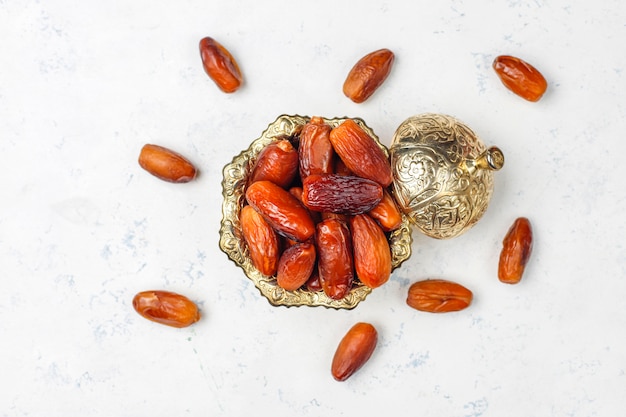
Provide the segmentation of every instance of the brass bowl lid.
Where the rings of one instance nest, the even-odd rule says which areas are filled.
[[[504,163],[504,157],[501,151],[496,147],[487,148],[474,132],[466,125],[453,117],[440,114],[426,113],[407,118],[396,130],[390,148],[391,163],[394,178],[393,185],[396,201],[400,207],[418,229],[428,236],[439,239],[451,238],[459,235],[471,228],[483,215],[490,201],[494,186],[493,171],[501,169]]]

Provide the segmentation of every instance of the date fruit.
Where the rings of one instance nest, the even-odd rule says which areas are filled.
[[[364,322],[358,322],[346,333],[340,342],[335,352],[332,362],[331,369],[331,373],[334,379],[338,381],[345,381],[357,371],[369,360],[375,349],[377,344],[378,334],[376,329],[372,324]]]
[[[200,314],[196,304],[184,296],[173,292],[156,290],[154,291],[144,291],[135,295],[132,302],[134,308],[142,317],[155,322],[173,327],[181,328],[189,326],[200,319]]]
[[[312,117],[309,122],[304,125],[300,134],[300,139],[298,152],[299,154],[299,167],[300,177],[303,179],[312,174],[328,174],[333,172],[334,151],[329,139],[331,128],[321,117]]]
[[[379,287],[388,281],[391,273],[392,264],[390,247],[386,237],[383,231],[377,223],[367,214],[360,214],[350,218],[350,227],[352,239],[353,253],[356,276],[365,285],[371,288],[375,288]]]
[[[311,275],[308,279],[306,283],[306,287],[308,291],[313,292],[317,292],[322,291],[322,288],[320,280],[319,275],[316,268],[315,267]]]
[[[373,218],[374,218],[385,232],[389,232],[398,229],[402,222],[402,215],[390,193],[386,190],[383,190],[383,197],[379,204],[367,213]]]
[[[303,191],[302,187],[298,186],[294,186],[294,187],[289,188],[289,193],[293,195],[295,197],[303,204]],[[321,222],[321,213],[314,211],[309,210],[309,213],[314,223],[317,224],[320,220]]]
[[[350,232],[348,227],[344,222],[334,219],[328,219],[321,222],[317,225],[316,241],[316,245],[318,260],[318,271],[322,289],[327,296],[332,299],[341,299],[348,294],[352,286],[354,275],[353,255]]]
[[[246,205],[240,210],[240,221],[243,236],[247,246],[252,264],[263,274],[267,276],[273,276],[277,271],[280,255],[280,241],[275,231],[265,220],[252,206]]]
[[[505,236],[499,260],[498,273],[498,277],[501,282],[511,284],[517,284],[521,279],[528,261],[532,252],[533,238],[532,228],[529,220],[523,216],[515,220]]]
[[[431,279],[415,282],[409,287],[407,300],[406,301],[409,306],[415,309],[422,311],[436,313],[442,313],[462,310],[468,307],[471,303],[473,296],[472,291],[457,283],[441,279]]]
[[[196,176],[197,171],[193,164],[180,154],[167,148],[157,145],[151,144],[147,144],[142,147],[138,160],[139,165],[145,170],[156,177],[167,182],[178,183],[186,183],[192,181]]]
[[[303,180],[303,187],[302,200],[305,206],[314,211],[335,213],[351,215],[367,212],[375,207],[381,200],[383,196],[383,188],[377,183],[371,180],[355,176],[345,176],[333,174],[311,174]]]
[[[388,49],[380,49],[366,55],[356,63],[349,73],[343,85],[343,91],[345,95],[355,103],[361,103],[368,99],[382,84],[388,76],[391,70],[395,57],[392,51]]]
[[[294,196],[284,189],[270,181],[258,181],[249,185],[245,193],[245,196],[248,203],[257,210],[276,232],[286,237],[300,242],[304,242],[313,236],[315,232],[315,225],[307,208]]]
[[[349,221],[349,215],[345,214],[338,213],[334,213],[329,211],[325,211],[320,213],[321,220],[332,219],[338,220],[346,223],[346,225]]]
[[[224,93],[232,93],[239,89],[243,81],[242,74],[236,61],[227,49],[211,37],[206,37],[200,40],[199,46],[201,58],[204,70],[207,74]]]
[[[392,181],[392,173],[390,163],[386,155],[371,136],[366,132],[352,119],[348,119],[330,131],[330,140],[336,153],[342,160],[348,169],[358,176],[378,182],[381,186],[386,187],[390,185]]]
[[[333,174],[334,173],[338,175],[344,175],[348,176],[350,175],[354,175],[354,174],[345,164],[341,159],[342,158],[336,157],[338,158],[335,158]]]
[[[533,66],[519,58],[507,55],[502,55],[495,58],[492,65],[496,73],[505,87],[517,95],[529,101],[534,102],[538,101],[543,95],[547,88],[547,82],[543,75]]]
[[[298,243],[286,249],[281,256],[278,264],[278,268],[276,277],[278,286],[288,291],[295,291],[304,285],[312,274],[315,265],[316,257],[316,253],[314,244],[306,242]]]
[[[299,161],[298,156],[298,152],[288,139],[281,139],[267,145],[259,154],[256,162],[249,179],[250,183],[262,180],[268,180],[278,185],[283,188],[287,188],[292,183],[298,172]]]

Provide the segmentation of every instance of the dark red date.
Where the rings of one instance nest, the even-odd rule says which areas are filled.
[[[376,207],[383,197],[383,188],[376,182],[364,178],[353,176],[346,176],[334,174],[315,174],[307,176],[303,181],[303,188],[302,201],[308,208],[315,211],[353,215],[366,212]]]

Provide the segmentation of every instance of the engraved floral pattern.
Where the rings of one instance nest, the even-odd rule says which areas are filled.
[[[485,146],[469,128],[452,117],[438,114],[425,114],[411,117],[401,124],[395,133],[390,150],[397,201],[412,221],[426,235],[437,238],[448,238],[456,236],[475,224],[485,212],[493,190],[493,174],[491,170],[479,169],[471,172],[466,168],[465,161],[473,161],[485,152]]]

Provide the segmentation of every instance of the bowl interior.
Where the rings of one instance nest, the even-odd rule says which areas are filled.
[[[330,299],[323,291],[313,292],[303,289],[288,292],[277,285],[275,277],[263,275],[253,266],[242,234],[239,213],[245,202],[245,192],[248,178],[260,152],[270,143],[279,139],[293,137],[299,134],[302,127],[311,119],[307,116],[282,115],[269,125],[259,138],[253,141],[248,148],[233,158],[232,162],[226,165],[223,170],[222,193],[223,193],[222,216],[220,231],[220,248],[236,265],[240,267],[265,298],[274,306],[321,306],[338,309],[353,309],[373,291],[356,279],[352,288],[347,296],[339,300]],[[392,256],[392,270],[398,268],[411,254],[412,237],[408,219],[404,215],[402,225],[388,235]],[[371,129],[361,119],[351,118],[372,136],[388,157],[388,151]],[[332,127],[337,126],[348,118],[339,118],[323,119]]]

